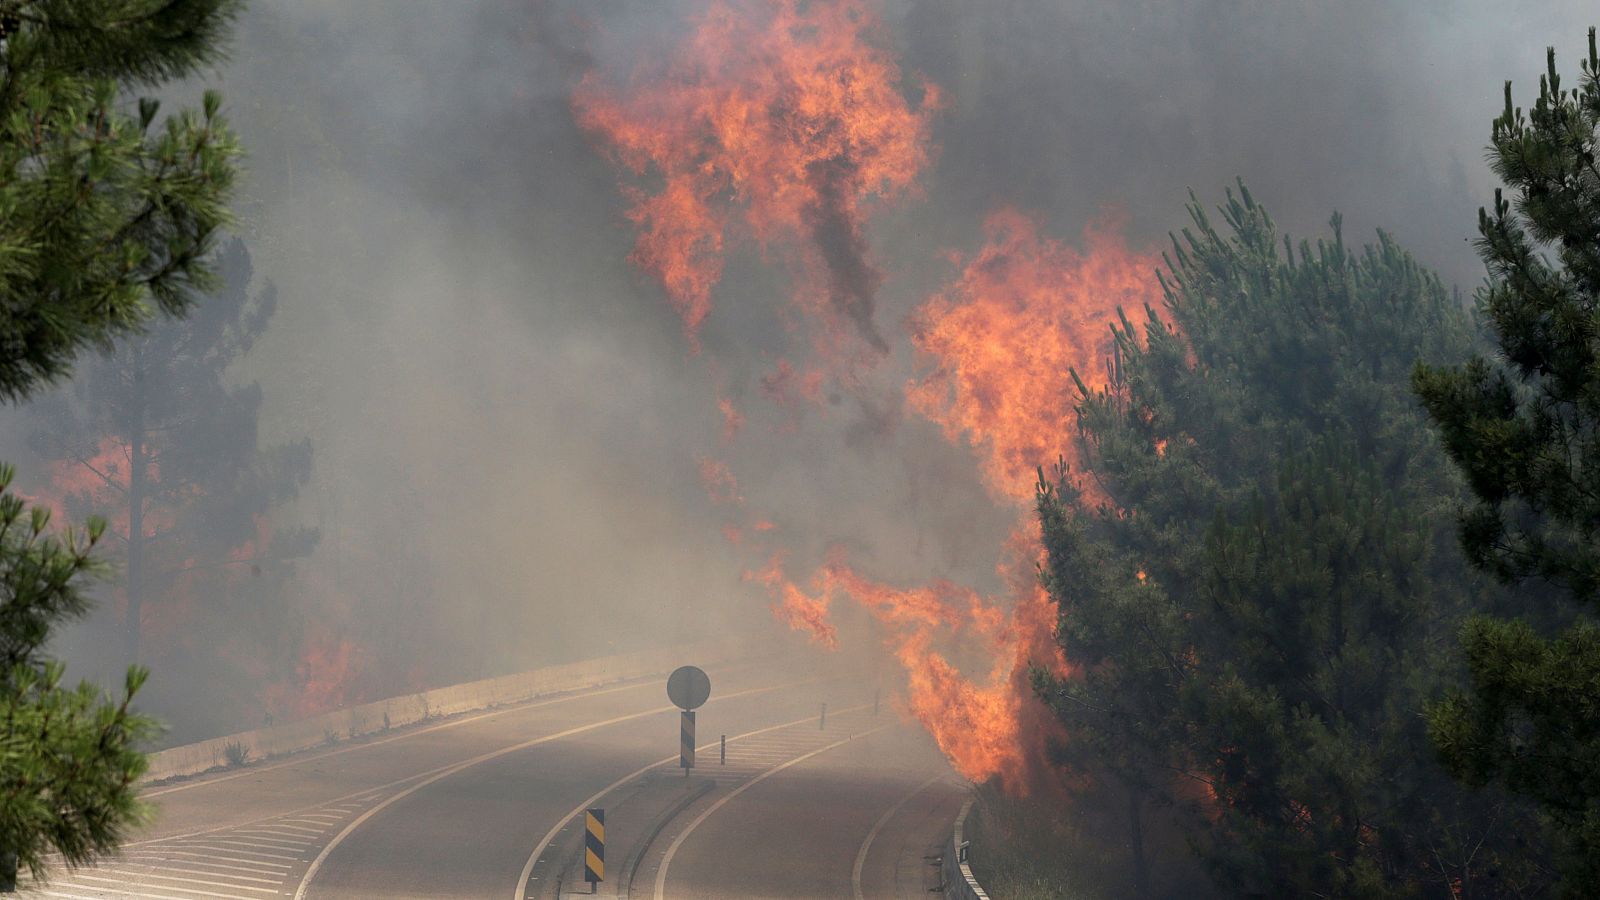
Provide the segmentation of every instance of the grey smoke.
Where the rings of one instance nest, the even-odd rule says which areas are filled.
[[[783,359],[807,359],[804,335],[785,327],[788,278],[747,248],[731,257],[695,360],[658,285],[625,265],[633,240],[616,171],[573,124],[567,97],[576,77],[596,66],[619,85],[640,55],[669,53],[699,2],[492,0],[476,4],[346,0],[255,0],[220,84],[251,155],[241,214],[257,270],[278,285],[280,312],[241,375],[263,386],[263,441],[311,440],[316,469],[291,514],[324,536],[306,569],[305,616],[324,616],[365,648],[385,683],[452,679],[768,622],[764,592],[738,578],[761,554],[728,546],[718,532],[732,514],[707,502],[696,475],[697,456],[726,457],[752,513],[773,519],[799,576],[840,541],[868,575],[906,583],[942,576],[994,590],[999,542],[1018,512],[988,499],[968,452],[898,404],[912,361],[903,322],[952,272],[943,251],[976,251],[983,213],[1006,203],[1039,213],[1052,235],[1074,241],[1085,223],[1117,209],[1135,243],[1154,244],[1180,222],[1187,187],[1211,202],[1239,174],[1294,235],[1314,236],[1337,207],[1352,243],[1383,227],[1466,290],[1481,277],[1468,240],[1494,184],[1481,156],[1505,77],[1526,101],[1552,42],[1574,69],[1593,4],[1425,0],[1361,0],[1322,4],[1219,0],[1097,2],[885,0],[886,31],[907,70],[942,86],[949,104],[933,121],[937,153],[922,196],[894,204],[857,233],[823,207],[811,223],[833,271],[836,308],[887,353],[848,402],[796,414],[765,402],[759,383]],[[713,395],[720,378],[749,421],[727,449]],[[93,642],[75,637],[62,645],[78,672],[93,669]],[[164,709],[196,691],[162,682],[154,660]],[[11,427],[4,452],[27,464]]]

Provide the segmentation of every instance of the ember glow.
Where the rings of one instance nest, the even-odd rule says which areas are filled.
[[[39,492],[38,500],[53,508],[58,520],[63,522],[80,513],[101,515],[106,519],[112,534],[126,541],[129,534],[131,507],[126,501],[130,475],[130,447],[112,436],[103,436],[99,441],[93,454],[53,461],[48,465],[48,484]],[[146,538],[156,537],[174,524],[175,515],[171,507],[144,502],[141,512],[141,530]],[[145,478],[152,484],[160,484],[160,467],[157,461],[148,461],[145,468]]]
[[[335,635],[322,628],[312,628],[304,637],[293,676],[268,685],[263,699],[267,709],[275,718],[290,721],[322,713],[364,700],[359,687],[363,658],[362,650],[350,640]]]
[[[745,421],[745,417],[735,406],[732,400],[726,397],[719,397],[717,401],[718,409],[723,421],[722,443],[731,443],[737,436]]]
[[[743,503],[743,499],[740,495],[736,478],[725,462],[708,457],[701,457],[698,462],[698,466],[701,483],[713,503],[720,505],[727,504],[739,505]]]
[[[866,3],[850,0],[825,2],[730,0],[711,5],[675,54],[658,64],[642,64],[619,92],[591,72],[580,85],[573,103],[581,125],[604,139],[619,160],[637,175],[659,178],[659,189],[628,188],[629,216],[640,232],[631,259],[663,284],[692,344],[712,307],[711,291],[721,277],[727,245],[734,235],[749,235],[764,253],[786,258],[798,271],[795,306],[815,328],[818,345],[835,352],[851,331],[880,353],[888,348],[873,322],[874,298],[882,277],[869,258],[863,229],[869,204],[908,193],[929,159],[929,115],[939,102],[935,88],[923,84],[917,103],[902,94],[903,76],[893,56],[882,47],[880,20]]]
[[[217,558],[173,557],[160,553],[181,516],[192,513],[184,504],[201,496],[193,485],[170,486],[163,483],[158,447],[146,446],[145,495],[141,500],[140,531],[147,543],[145,585],[138,622],[144,652],[153,658],[171,660],[210,654],[251,675],[260,686],[253,696],[232,697],[239,704],[258,704],[276,716],[294,718],[325,712],[341,705],[357,694],[362,652],[351,640],[330,638],[323,623],[310,621],[290,676],[262,643],[237,637],[217,647],[208,644],[201,626],[213,612],[210,607],[239,591],[259,570],[272,544],[274,529],[268,516],[254,517],[254,534],[221,551]],[[54,520],[64,525],[92,514],[107,519],[109,546],[125,554],[129,543],[132,506],[130,500],[131,454],[129,444],[111,435],[98,440],[93,453],[51,461],[46,468],[47,481],[32,499],[52,509]],[[120,580],[104,590],[117,617],[125,617],[128,604],[127,586]]]
[[[792,407],[801,404],[820,405],[823,400],[825,374],[819,369],[811,369],[803,372],[795,369],[788,360],[780,360],[775,368],[762,376],[760,381],[762,394],[771,402],[779,406]]]

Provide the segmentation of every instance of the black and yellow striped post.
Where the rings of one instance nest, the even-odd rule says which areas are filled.
[[[685,776],[689,775],[687,771],[695,766],[695,712],[690,710],[682,710],[681,716],[680,766],[685,770]]]
[[[604,880],[604,810],[600,808],[591,808],[586,811],[586,828],[584,862],[585,880],[593,885]]]

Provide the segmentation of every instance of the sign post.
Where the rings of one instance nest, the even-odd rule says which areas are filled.
[[[669,699],[681,709],[680,740],[680,765],[684,770],[686,778],[695,764],[695,709],[704,704],[710,695],[710,678],[696,666],[682,666],[671,673],[668,680],[667,691]]]
[[[604,808],[591,808],[586,810],[586,827],[584,860],[585,880],[591,884],[591,893],[595,893],[597,883],[604,880]]]
[[[690,769],[695,766],[695,711],[683,710],[681,714],[680,743],[680,765],[684,770],[686,778]]]

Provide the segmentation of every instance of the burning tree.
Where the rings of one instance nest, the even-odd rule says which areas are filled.
[[[165,322],[119,344],[113,353],[82,368],[70,391],[59,392],[37,407],[43,423],[30,440],[35,450],[52,462],[54,490],[69,513],[103,515],[109,520],[108,537],[126,556],[124,624],[129,659],[138,661],[149,601],[201,588],[225,593],[229,574],[281,576],[287,560],[308,553],[317,535],[308,529],[272,530],[264,520],[271,507],[292,499],[310,475],[311,451],[308,441],[261,448],[256,431],[262,396],[258,384],[233,385],[229,372],[263,333],[277,303],[272,284],[251,292],[252,266],[244,245],[236,239],[221,250],[216,261],[223,283],[220,291],[182,320]]]
[[[207,93],[201,113],[183,112],[156,129],[158,106],[146,98],[132,114],[118,101],[122,89],[187,76],[215,59],[238,6],[237,0],[176,0],[156,6],[137,0],[3,0],[0,4],[0,210],[0,399],[14,402],[67,375],[81,350],[135,331],[157,315],[181,312],[210,277],[206,257],[217,229],[224,223],[237,149],[219,113],[220,97]],[[13,891],[20,864],[42,877],[52,850],[71,866],[113,851],[142,813],[134,783],[146,766],[141,747],[153,725],[129,707],[146,674],[132,667],[118,697],[104,697],[91,686],[62,687],[62,667],[43,654],[55,626],[88,611],[85,584],[100,571],[92,554],[106,526],[92,519],[83,532],[48,533],[49,512],[10,493],[11,469],[0,466],[0,762],[0,891]]]
[[[1232,896],[1459,896],[1457,889],[1508,895],[1539,890],[1536,855],[1517,845],[1529,817],[1501,795],[1461,792],[1431,757],[1420,713],[1426,701],[1453,680],[1451,633],[1468,613],[1493,599],[1462,563],[1444,514],[1462,493],[1406,383],[1413,364],[1462,356],[1473,344],[1470,322],[1460,303],[1387,236],[1355,253],[1345,246],[1336,216],[1331,241],[1289,244],[1242,186],[1221,210],[1228,229],[1220,231],[1197,203],[1164,271],[1165,315],[1148,308],[1142,331],[1125,319],[1117,326],[1113,382],[1105,389],[1080,388],[1080,466],[1096,490],[1090,500],[1064,466],[1040,488],[1038,504],[1047,551],[1046,583],[1060,610],[1059,642],[1079,669],[1071,678],[1038,677],[1039,685],[1068,727],[1067,759],[1125,790],[1136,862],[1147,810],[1169,807],[1217,886]]]

